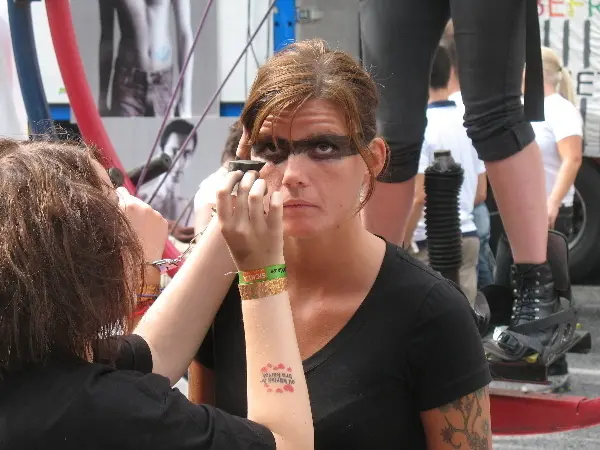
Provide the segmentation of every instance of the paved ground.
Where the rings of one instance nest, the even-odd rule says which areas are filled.
[[[587,396],[592,398],[600,396],[600,331],[600,286],[587,286],[585,287],[577,287],[574,293],[581,309],[580,323],[593,334],[593,345],[592,352],[587,355],[568,355],[568,360],[571,371],[571,391],[565,395]],[[494,450],[510,450],[533,449],[558,450],[576,449],[581,450],[600,449],[600,427],[596,427],[577,431],[537,436],[517,437],[495,437],[494,442]]]
[[[592,332],[593,338],[593,348],[591,353],[587,355],[568,355],[569,366],[572,374],[571,381],[571,391],[565,395],[587,396],[592,398],[600,396],[600,286],[576,287],[575,295],[581,309],[581,316],[580,321],[584,327]],[[600,427],[569,432],[538,436],[516,437],[494,437],[494,450],[527,450],[531,449],[560,450],[574,449],[581,450],[600,450]],[[183,393],[187,393],[187,383],[183,380],[176,385]]]

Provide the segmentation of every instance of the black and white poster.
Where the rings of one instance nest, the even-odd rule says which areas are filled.
[[[182,225],[193,225],[194,217],[190,202],[203,179],[219,167],[221,153],[229,127],[235,118],[219,117],[219,99],[209,108],[207,116],[200,126],[194,129],[219,85],[217,42],[217,1],[209,9],[202,31],[183,76],[180,89],[175,94],[175,87],[193,43],[194,38],[207,4],[207,0],[72,0],[71,6],[75,30],[86,75],[104,125],[118,155],[127,170],[144,165],[154,147],[153,158],[165,152],[174,162],[168,173],[143,183],[138,189],[138,195],[170,221],[180,220]]]
[[[585,121],[585,154],[589,156],[600,156],[600,6],[600,0],[538,0],[538,14],[540,18],[540,25],[542,45],[553,48],[562,59],[564,65],[571,73],[581,113]]]

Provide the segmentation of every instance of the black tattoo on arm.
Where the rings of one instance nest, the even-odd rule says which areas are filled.
[[[491,450],[490,438],[491,428],[488,410],[489,400],[489,393],[487,387],[460,398],[449,404],[440,407],[439,411],[444,414],[446,424],[440,433],[443,442],[454,449],[469,450]],[[484,416],[484,401],[486,405],[486,413]]]

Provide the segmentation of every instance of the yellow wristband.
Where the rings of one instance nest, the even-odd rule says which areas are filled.
[[[248,284],[239,284],[238,286],[240,294],[242,300],[253,300],[276,295],[286,291],[287,289],[287,278],[279,278],[275,279]]]

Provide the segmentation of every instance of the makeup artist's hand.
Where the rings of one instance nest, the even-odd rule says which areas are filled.
[[[266,213],[263,202],[267,189],[265,181],[258,178],[257,172],[250,171],[243,175],[241,171],[228,173],[223,186],[217,193],[217,214],[221,227],[222,233],[227,243],[234,261],[239,271],[246,271],[264,268],[269,266],[283,263],[283,226],[282,222],[283,210],[282,198],[280,192],[273,192],[270,198],[268,213]],[[232,195],[233,188],[238,182],[237,195]]]

